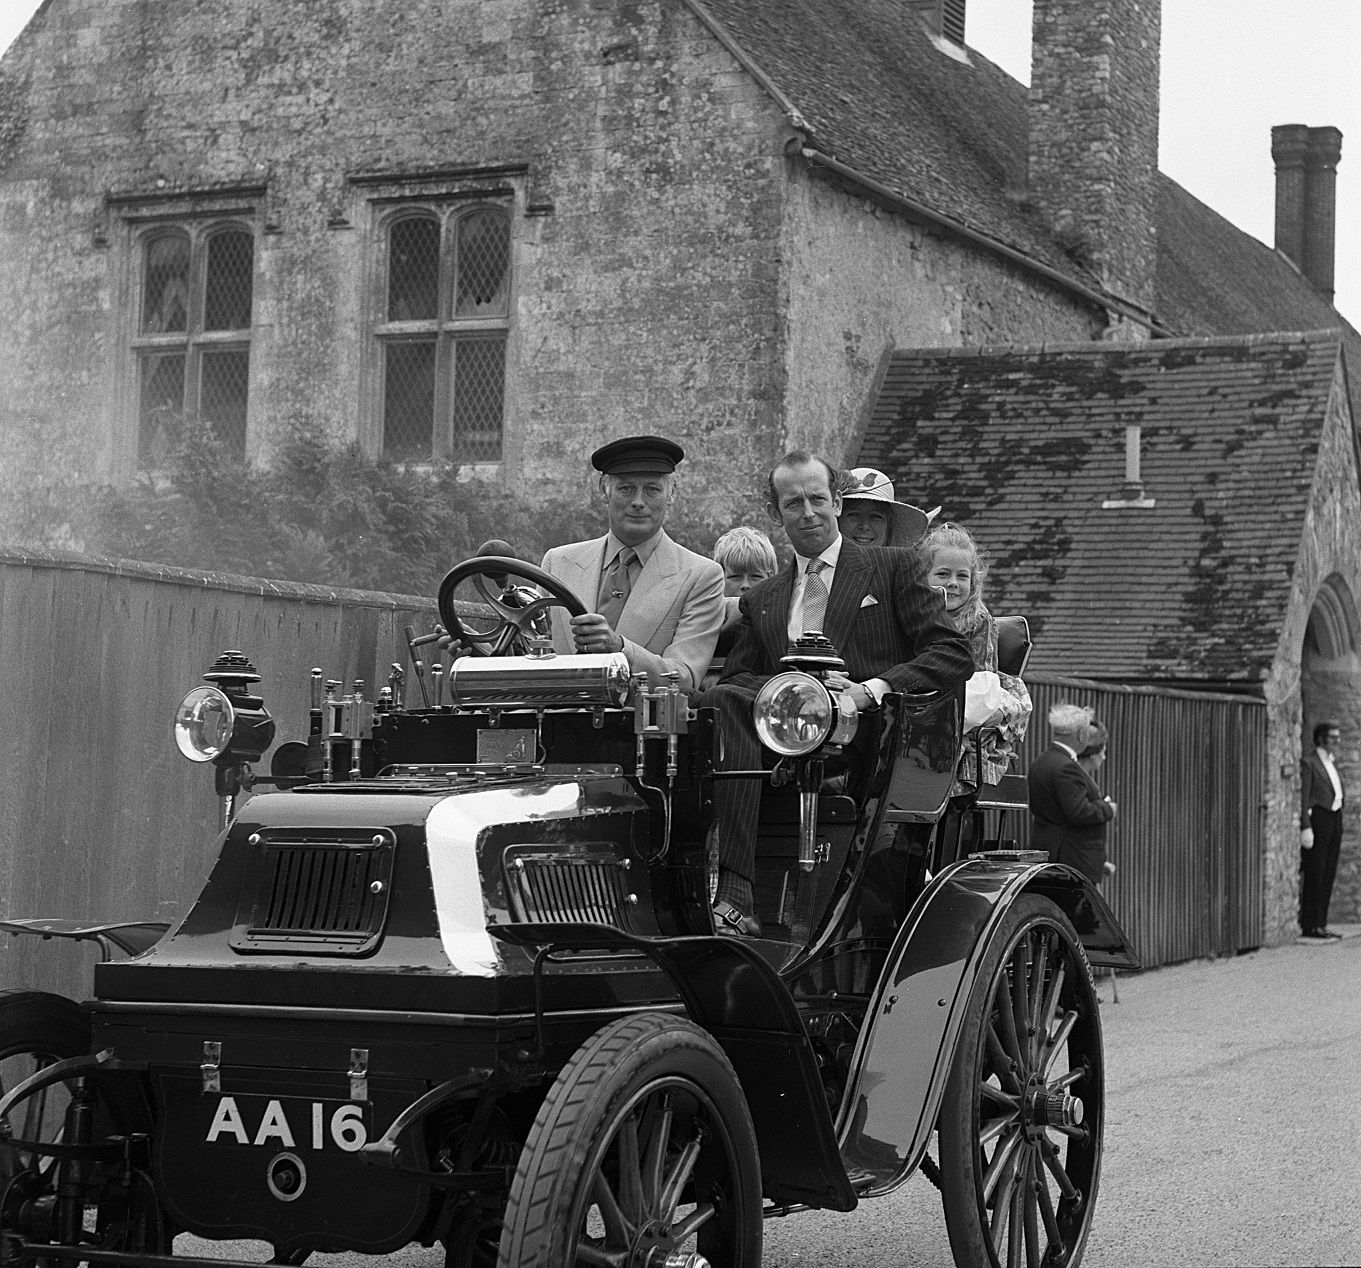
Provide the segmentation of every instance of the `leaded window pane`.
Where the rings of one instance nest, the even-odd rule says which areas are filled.
[[[455,342],[452,457],[466,462],[491,462],[500,460],[504,394],[506,337],[502,334],[464,338]]]
[[[397,461],[427,461],[432,455],[436,358],[436,343],[433,337],[427,340],[391,342],[384,345],[384,418],[383,455]]]
[[[204,307],[204,330],[246,330],[251,324],[253,257],[253,241],[250,233],[238,230],[215,233],[208,241]]]
[[[504,314],[508,309],[510,244],[510,220],[505,213],[496,208],[476,211],[459,219],[457,227],[457,281],[454,316],[459,317]]]
[[[147,354],[140,358],[139,457],[143,462],[159,461],[165,456],[170,442],[169,426],[183,411],[186,356],[181,352]]]
[[[406,218],[393,223],[389,232],[387,317],[389,321],[429,320],[437,317],[438,301],[440,228],[435,220],[428,218]]]
[[[199,415],[227,447],[239,455],[245,453],[249,360],[249,352],[245,349],[203,351],[201,355]]]
[[[187,331],[190,258],[190,244],[186,234],[164,234],[151,239],[146,246],[146,255],[141,329],[145,333],[164,333],[183,332]]]

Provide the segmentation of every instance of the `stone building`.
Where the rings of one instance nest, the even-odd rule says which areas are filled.
[[[1031,131],[1024,89],[963,43],[963,5],[876,0],[470,0],[457,6],[378,0],[229,0],[47,0],[0,64],[0,286],[12,313],[2,365],[4,430],[63,470],[124,479],[155,458],[158,422],[166,411],[200,412],[229,443],[264,459],[289,426],[303,422],[407,461],[434,454],[497,470],[521,487],[577,470],[600,437],[643,426],[676,434],[699,456],[691,490],[717,525],[734,518],[770,455],[797,442],[844,456],[888,350],[1174,333],[1150,278],[1164,183],[1156,175],[1158,6],[1042,0]],[[1073,164],[1074,111],[1097,101],[1082,165]],[[1114,73],[1098,47],[1105,31],[1118,37]],[[1211,270],[1194,262],[1186,286]]]
[[[166,415],[200,414],[229,445],[264,461],[294,426],[308,426],[406,462],[446,456],[525,491],[587,475],[586,454],[608,436],[642,429],[668,432],[687,445],[689,508],[717,528],[749,514],[770,457],[798,445],[846,462],[878,456],[866,433],[891,358],[985,348],[1028,349],[1332,330],[1338,380],[1312,425],[1320,450],[1343,455],[1358,409],[1359,338],[1331,306],[1337,130],[1292,124],[1276,130],[1278,232],[1275,251],[1242,233],[1157,171],[1159,5],[1156,0],[1035,0],[1033,83],[1028,90],[967,46],[965,0],[281,0],[47,0],[0,64],[0,290],[9,313],[0,360],[0,423],[12,467],[122,481],[155,460]],[[1284,689],[1293,662],[1307,665],[1305,702],[1340,675],[1353,686],[1361,560],[1351,542],[1355,471],[1319,462],[1304,498],[1270,675]],[[1304,708],[1293,692],[1272,743],[1296,749]],[[902,458],[904,488],[919,488],[913,464]]]
[[[1342,334],[1325,332],[894,353],[860,448],[862,459],[921,489],[969,528],[992,558],[986,596],[992,611],[1026,613],[1035,643],[1028,671],[1264,699],[1260,738],[1203,735],[1199,743],[1261,753],[1261,775],[1245,780],[1264,817],[1248,806],[1248,835],[1261,841],[1262,935],[1273,943],[1296,933],[1300,736],[1325,716],[1341,722],[1351,747],[1361,741],[1361,687],[1354,580],[1361,575],[1361,474]],[[1332,909],[1337,920],[1356,919],[1361,907],[1361,862],[1354,847],[1344,855]],[[1168,842],[1145,842],[1154,854],[1188,849],[1195,816],[1171,817]],[[1221,827],[1243,818],[1244,806],[1220,804]],[[1140,781],[1157,781],[1158,753],[1148,753]],[[1197,803],[1214,803],[1222,790],[1209,786],[1195,791]],[[1353,843],[1361,822],[1351,806],[1346,817]],[[1147,788],[1121,789],[1133,808]]]

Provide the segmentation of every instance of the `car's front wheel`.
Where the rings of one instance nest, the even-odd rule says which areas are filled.
[[[757,1268],[761,1258],[762,1230],[760,1169],[754,1130],[745,1098],[731,1065],[711,1035],[687,1021],[667,1014],[643,1013],[608,1024],[583,1045],[558,1075],[536,1117],[513,1178],[500,1247],[499,1268],[566,1268],[570,1265],[613,1265],[617,1268],[659,1268],[663,1263]]]

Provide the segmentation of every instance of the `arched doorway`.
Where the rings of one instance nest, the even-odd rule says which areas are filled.
[[[1313,604],[1304,636],[1301,659],[1302,752],[1311,747],[1313,728],[1320,722],[1337,722],[1343,736],[1338,762],[1347,794],[1343,824],[1343,844],[1329,915],[1332,923],[1354,923],[1361,920],[1361,767],[1361,656],[1358,652],[1358,632],[1361,628],[1353,595],[1345,580],[1336,573],[1325,580]]]

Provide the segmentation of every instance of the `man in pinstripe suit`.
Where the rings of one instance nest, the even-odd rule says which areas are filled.
[[[975,669],[967,640],[946,622],[942,592],[926,586],[919,563],[906,551],[858,545],[840,536],[836,520],[842,508],[835,471],[824,460],[798,450],[785,456],[769,473],[767,514],[785,531],[795,552],[795,564],[749,590],[740,601],[741,620],[736,644],[707,703],[717,706],[723,751],[719,769],[748,770],[761,767],[764,753],[753,728],[751,705],[763,681],[784,668],[780,662],[790,643],[809,630],[819,630],[831,640],[848,668],[829,675],[829,684],[846,692],[859,710],[874,708],[886,692],[924,692],[949,688],[967,679]],[[720,871],[713,916],[719,933],[757,935],[760,931],[753,904],[754,845],[761,780],[720,778],[714,785]]]

